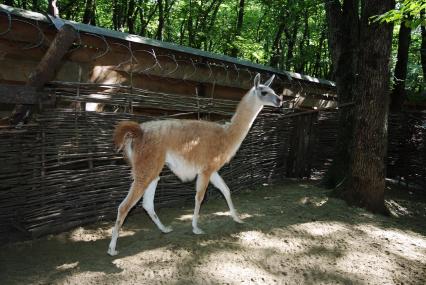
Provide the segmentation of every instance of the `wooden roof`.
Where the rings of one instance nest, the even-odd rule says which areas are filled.
[[[51,23],[58,27],[62,24],[70,24],[79,31],[100,35],[111,38],[123,40],[130,42],[138,43],[169,50],[198,56],[213,60],[217,60],[249,68],[256,69],[260,71],[272,73],[285,76],[290,79],[295,79],[311,83],[323,85],[325,87],[335,87],[335,83],[331,81],[313,77],[294,72],[284,71],[275,68],[228,56],[204,51],[197,49],[183,46],[168,42],[161,41],[122,32],[107,29],[95,26],[79,23],[73,21],[58,19],[39,13],[11,7],[6,5],[0,4],[0,12],[6,13],[28,19],[47,23]]]

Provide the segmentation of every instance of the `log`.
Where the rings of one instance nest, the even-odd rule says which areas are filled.
[[[66,23],[58,32],[49,48],[34,71],[32,72],[25,86],[33,88],[37,91],[40,91],[47,82],[53,79],[60,65],[62,59],[78,36],[77,31],[70,25]],[[31,116],[32,110],[32,105],[28,104],[16,104],[9,121],[11,125],[16,125],[22,123],[27,123]]]

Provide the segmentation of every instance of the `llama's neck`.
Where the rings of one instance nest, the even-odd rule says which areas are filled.
[[[236,152],[242,142],[246,136],[258,114],[262,110],[263,106],[257,102],[257,100],[253,94],[252,96],[253,89],[246,94],[240,102],[237,107],[236,112],[232,118],[230,123],[227,127],[228,137],[228,142],[230,147],[235,150],[231,152]]]

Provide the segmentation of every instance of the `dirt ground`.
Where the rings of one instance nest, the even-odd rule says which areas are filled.
[[[387,199],[397,217],[385,217],[347,206],[343,201],[327,197],[328,191],[306,183],[288,182],[279,187],[263,187],[256,190],[241,192],[233,195],[234,201],[245,223],[236,225],[229,216],[225,200],[221,197],[207,201],[202,207],[199,225],[207,234],[199,236],[193,235],[191,229],[192,205],[161,209],[156,212],[165,224],[173,227],[174,231],[168,234],[162,234],[143,211],[128,217],[118,243],[119,256],[111,257],[106,254],[113,222],[106,222],[76,229],[72,231],[35,240],[2,245],[0,249],[0,284],[263,284],[426,284],[426,201],[415,197],[415,202],[407,201],[415,194],[392,195]]]

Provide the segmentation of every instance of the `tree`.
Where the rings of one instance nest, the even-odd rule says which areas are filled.
[[[239,0],[239,4],[237,20],[236,26],[235,35],[234,39],[240,36],[241,34],[242,29],[243,25],[244,13],[245,1],[243,0]],[[234,57],[237,57],[239,52],[238,48],[234,45],[232,49],[231,50],[230,55]]]
[[[390,0],[382,0],[380,1],[365,1],[362,6],[362,16],[360,26],[360,44],[364,48],[360,49],[358,65],[359,75],[356,87],[357,91],[355,113],[353,154],[351,159],[349,180],[344,193],[346,200],[354,204],[362,206],[373,212],[385,212],[384,197],[386,170],[385,157],[387,149],[387,125],[389,97],[388,93],[389,79],[389,62],[391,50],[392,34],[392,24],[375,23],[371,22],[371,17],[386,12],[394,7],[394,2]]]
[[[158,14],[158,24],[156,36],[156,39],[161,40],[163,39],[163,32],[165,19],[164,18],[164,9],[163,0],[157,0],[159,13]]]
[[[421,62],[423,73],[423,79],[426,83],[426,28],[426,24],[421,26],[421,49],[420,47]],[[422,21],[425,21],[426,9],[426,8],[424,8],[421,13]]]
[[[85,9],[82,22],[86,24],[96,25],[95,14],[96,4],[96,0],[87,0],[86,3]]]
[[[345,105],[350,104],[354,101],[355,95],[355,80],[358,73],[357,65],[359,48],[359,16],[358,12],[359,0],[345,0],[342,5],[339,0],[335,0],[326,2],[328,30],[328,37],[329,47],[332,59],[332,72],[331,77],[335,80],[336,84],[339,105]],[[353,112],[347,108],[339,108],[339,114],[338,135],[336,143],[336,154],[331,165],[322,182],[325,187],[330,188],[334,188],[346,179],[348,175],[351,152],[350,146],[352,142],[353,132]]]
[[[53,16],[55,17],[59,17],[59,11],[57,7],[57,0],[49,0],[48,3],[48,13]]]
[[[407,69],[409,49],[410,44],[411,40],[411,29],[408,25],[408,23],[403,22],[400,24],[400,28],[398,40],[398,47],[397,62],[395,68],[394,75],[394,79],[393,90],[391,93],[391,100],[390,109],[393,111],[401,111],[404,102],[406,98],[405,83],[407,75]]]
[[[406,96],[405,88],[407,76],[407,68],[409,53],[409,48],[411,40],[411,30],[414,29],[420,25],[422,37],[422,45],[420,48],[420,55],[423,72],[423,80],[426,80],[426,42],[425,27],[426,23],[424,15],[426,8],[426,2],[423,0],[400,0],[396,8],[375,17],[377,21],[389,23],[399,23],[401,27],[399,32],[398,51],[398,56],[397,63],[395,67],[395,79],[394,88],[391,97],[391,109],[394,111],[400,111]]]
[[[337,0],[326,3],[329,32],[329,44],[333,60],[333,71],[336,82],[340,105],[355,101],[353,112],[349,112],[345,109],[339,111],[339,126],[337,143],[336,147],[337,153],[331,167],[324,180],[325,184],[332,187],[343,185],[334,192],[351,204],[365,207],[372,212],[384,212],[385,162],[387,139],[387,130],[389,66],[392,38],[392,26],[388,24],[373,22],[371,18],[392,9],[394,4],[392,0],[370,1],[346,0],[341,3]]]

